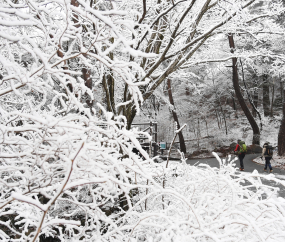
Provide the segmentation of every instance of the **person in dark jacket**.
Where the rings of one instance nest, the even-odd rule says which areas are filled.
[[[240,171],[244,171],[244,165],[243,160],[245,156],[245,152],[242,152],[242,149],[240,148],[242,144],[240,144],[241,140],[238,140],[237,143],[236,147],[234,151],[234,152],[238,152],[238,156],[240,163]]]
[[[274,172],[273,171],[270,161],[272,158],[272,156],[268,155],[266,151],[267,150],[267,146],[270,144],[267,142],[265,143],[264,143],[262,151],[262,157],[260,158],[263,158],[264,156],[265,160],[265,164],[264,171],[267,171],[267,166],[269,167],[270,171],[270,172]]]

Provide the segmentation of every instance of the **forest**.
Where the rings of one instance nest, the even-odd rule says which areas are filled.
[[[278,158],[285,161],[285,30],[285,0],[0,0],[0,241],[15,242],[83,241],[110,242],[185,242],[285,242],[285,198],[278,195],[279,187],[263,184],[265,180],[285,187],[285,181],[272,174],[262,174],[257,171],[241,173],[233,164],[235,156],[220,157],[215,151],[243,139],[249,147],[262,147],[265,142],[270,142],[274,147]],[[154,135],[157,142],[166,142],[170,148],[165,153],[168,161],[158,163],[157,158],[141,146],[146,140],[151,147]],[[211,153],[219,163],[219,168],[205,164],[188,165],[186,160],[196,153]],[[156,124],[157,131],[138,126],[143,123]],[[171,150],[180,156],[179,161],[170,160]]]

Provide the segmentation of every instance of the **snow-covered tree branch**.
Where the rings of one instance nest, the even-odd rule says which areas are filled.
[[[157,5],[150,1],[128,1],[42,0],[0,1],[0,194],[0,239],[4,241],[39,241],[49,237],[59,241],[186,241],[237,241],[243,238],[247,241],[284,241],[284,199],[276,199],[276,189],[262,185],[259,174],[237,174],[234,167],[222,161],[219,170],[208,167],[186,166],[183,162],[169,165],[155,164],[148,154],[140,145],[137,138],[141,132],[135,129],[130,130],[130,125],[141,104],[163,80],[181,67],[195,62],[188,62],[220,26],[223,32],[233,29],[235,18],[254,21],[260,18],[243,18],[247,7],[255,1],[234,1],[232,10],[228,1],[158,1]],[[142,158],[133,152],[134,147],[140,152]],[[273,177],[266,177],[272,181],[281,182]],[[219,56],[218,60],[229,57]]]

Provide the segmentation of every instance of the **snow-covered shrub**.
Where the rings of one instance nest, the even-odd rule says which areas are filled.
[[[111,73],[116,85],[125,86],[131,102],[137,107],[142,98],[139,87],[148,81],[133,83],[144,74],[143,69],[133,61],[129,61],[132,56],[148,58],[155,55],[134,50],[132,46],[136,39],[133,20],[128,19],[130,12],[114,9],[108,11],[111,2],[91,2],[82,0],[62,1],[43,1],[33,0],[12,2],[14,1],[0,1],[0,135],[0,238],[5,241],[39,241],[39,236],[52,237],[65,241],[85,239],[111,238],[116,230],[114,237],[123,236],[118,229],[120,223],[119,219],[132,205],[132,199],[139,185],[133,185],[136,179],[153,179],[144,169],[145,163],[152,162],[141,148],[136,138],[136,132],[127,131],[125,118],[121,116],[114,117],[111,113],[105,111],[106,103],[102,102],[102,96],[94,96],[95,87],[100,86],[106,73]],[[131,152],[134,146],[147,158],[144,162]],[[102,105],[95,105],[99,99]],[[116,103],[122,105],[122,100]]]
[[[277,196],[278,188],[270,187],[262,184],[261,178],[281,182],[284,187],[285,183],[278,180],[272,175],[267,176],[261,175],[256,171],[251,174],[238,172],[232,165],[230,161],[221,161],[220,168],[212,168],[208,165],[190,166],[184,163],[180,163],[174,162],[166,169],[164,164],[157,165],[157,173],[161,175],[160,180],[167,179],[165,190],[161,191],[153,191],[149,190],[147,200],[146,197],[140,201],[141,209],[137,204],[136,208],[140,211],[144,211],[138,213],[135,221],[136,223],[130,234],[134,241],[191,241],[195,242],[214,241],[248,241],[252,242],[256,241],[285,241],[285,199]],[[130,214],[130,222],[135,218]]]
[[[105,119],[88,118],[84,116],[72,114],[60,118],[46,115],[38,116],[14,112],[2,118],[1,133],[0,185],[0,226],[2,231],[0,235],[2,239],[26,240],[31,241],[41,234],[58,238],[62,241],[68,241],[71,237],[76,240],[89,239],[97,240],[103,237],[107,239],[120,237],[120,220],[133,205],[132,197],[138,187],[147,187],[139,184],[134,184],[136,180],[153,180],[144,167],[152,160],[142,161],[132,150],[134,146],[148,159],[147,153],[140,146],[135,132],[126,130],[126,121],[123,116],[112,119],[112,114],[105,111]],[[22,125],[17,127],[3,126],[4,122],[8,122],[15,116],[22,119]]]
[[[2,127],[1,178],[1,229],[1,239],[15,241],[19,239],[32,241],[36,234],[58,238],[62,241],[80,240],[97,241],[255,241],[283,241],[285,237],[285,200],[277,197],[277,189],[263,185],[260,178],[264,178],[279,181],[272,176],[264,176],[257,173],[237,173],[232,164],[221,161],[220,169],[207,166],[189,166],[184,163],[171,162],[167,169],[164,163],[155,165],[151,160],[141,161],[139,157],[131,152],[134,145],[147,159],[147,155],[140,147],[133,132],[126,130],[124,117],[113,120],[111,113],[105,113],[105,121],[87,118],[79,115],[67,116],[61,119],[50,117],[41,118],[22,114],[23,125],[15,130]],[[166,181],[164,190],[161,184]],[[15,131],[22,133],[20,137]]]

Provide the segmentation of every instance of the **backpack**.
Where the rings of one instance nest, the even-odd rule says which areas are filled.
[[[239,144],[239,149],[240,147],[239,153],[246,153],[247,152],[247,148],[244,141],[240,141]]]
[[[265,156],[266,155],[272,157],[273,155],[273,147],[271,145],[267,145],[266,148]]]

